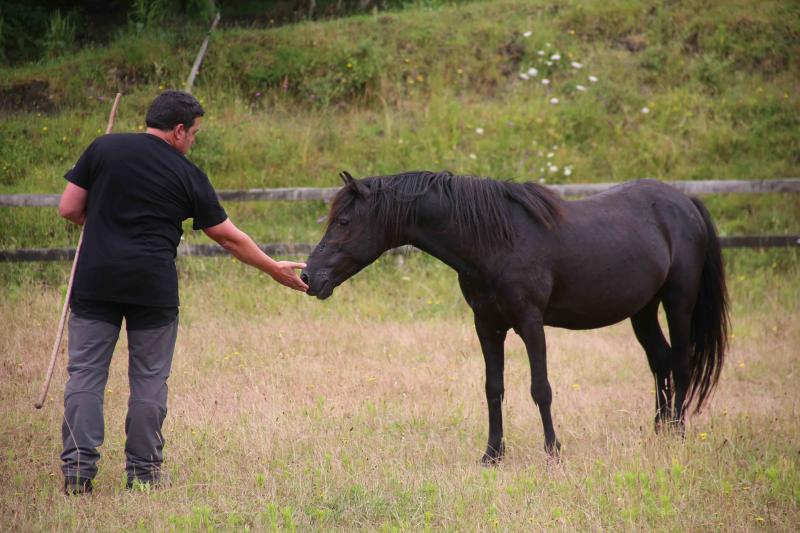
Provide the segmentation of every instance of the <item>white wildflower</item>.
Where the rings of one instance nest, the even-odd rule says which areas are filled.
[[[553,152],[549,152],[547,155],[548,160],[549,159],[553,157],[554,157],[554,153]]]
[[[572,173],[572,169],[569,167],[565,167],[563,171],[563,174],[566,176],[570,176]]]
[[[549,171],[552,173],[554,173],[558,171],[558,167],[554,165],[552,165],[549,167]]]
[[[540,177],[542,178],[539,178],[539,182],[541,183],[545,183],[546,181],[544,177]]]
[[[537,76],[538,75],[538,71],[536,68],[532,67],[530,68],[529,68],[527,72],[528,76],[533,77]]]
[[[598,79],[596,76],[590,75],[588,78],[590,82],[595,83],[599,80]]]
[[[648,114],[650,111],[651,110],[647,107],[643,107],[641,110],[641,113],[646,114]]]
[[[581,63],[573,61],[571,64],[572,67],[576,69],[580,69],[584,66]]]
[[[472,160],[476,160],[477,159],[477,155],[473,153],[471,153],[467,156]]]
[[[578,84],[575,86],[576,90],[583,92],[587,90],[587,89],[585,86]]]
[[[525,80],[529,80],[529,76],[525,73],[520,73],[519,75],[520,79]]]
[[[555,98],[551,98],[550,101],[551,104],[555,105],[559,103],[559,99],[554,97]]]
[[[546,53],[542,50],[539,50],[537,53],[537,55],[542,56],[546,55],[544,54]]]
[[[551,61],[547,61],[544,63],[548,66],[552,66],[553,64],[553,62]]]
[[[532,31],[527,31],[523,33],[523,36],[526,38],[530,37],[532,35]]]
[[[475,129],[475,133],[479,135],[483,135],[484,134],[484,130],[482,127],[478,127]]]
[[[560,54],[558,53],[556,53],[550,56],[550,58],[551,60],[556,61],[560,60],[561,58]]]
[[[550,84],[550,80],[546,78],[542,79],[541,83],[545,85],[549,85]]]

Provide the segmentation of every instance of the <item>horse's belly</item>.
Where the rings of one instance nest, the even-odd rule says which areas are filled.
[[[608,326],[624,320],[630,317],[634,312],[623,311],[611,312],[606,311],[597,313],[588,313],[570,309],[562,309],[549,307],[545,313],[544,320],[544,324],[548,326],[577,330],[594,329]]]
[[[565,285],[561,285],[562,290],[552,294],[544,313],[544,320],[546,325],[571,329],[592,329],[608,326],[629,318],[641,310],[656,296],[663,284],[666,277],[666,270],[651,268],[641,268],[626,272],[626,275],[610,276],[605,279],[594,279],[589,276],[579,280],[575,279]]]

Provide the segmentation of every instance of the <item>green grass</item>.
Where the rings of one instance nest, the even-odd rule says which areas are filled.
[[[208,172],[218,189],[338,185],[337,173],[344,168],[359,176],[427,169],[549,183],[619,181],[643,177],[667,179],[759,179],[800,176],[800,101],[794,88],[798,65],[790,60],[799,49],[796,29],[789,24],[797,6],[780,2],[759,3],[758,15],[749,3],[715,3],[698,10],[694,2],[649,11],[638,2],[568,3],[557,9],[541,2],[505,2],[408,10],[322,22],[308,22],[269,30],[227,29],[216,32],[196,92],[207,109],[205,125],[190,157]],[[53,61],[3,71],[1,89],[41,79],[49,84],[50,110],[5,110],[0,132],[0,193],[57,193],[63,189],[63,174],[104,126],[114,90],[125,91],[114,131],[140,131],[148,103],[161,88],[181,85],[202,32],[189,26],[178,33],[155,29],[122,35],[108,47],[88,49]],[[711,197],[706,200],[723,234],[798,233],[797,195]],[[320,234],[314,221],[325,212],[322,204],[230,204],[226,206],[232,217],[259,241],[312,242]],[[0,239],[1,246],[67,246],[76,236],[49,211],[2,208],[0,219],[9,230]],[[525,82],[517,76],[531,67],[539,68],[539,76]],[[556,50],[562,59],[545,64]]]
[[[288,292],[228,258],[181,261],[182,307],[178,346],[170,384],[170,412],[165,430],[168,485],[160,491],[127,493],[122,486],[123,422],[127,399],[125,337],[120,340],[106,393],[106,441],[94,496],[83,500],[59,495],[58,455],[64,370],[60,360],[49,400],[42,412],[29,406],[38,389],[55,324],[60,291],[34,282],[6,287],[0,316],[9,333],[0,339],[2,389],[0,463],[8,476],[0,495],[0,520],[25,530],[279,530],[365,531],[594,529],[675,531],[701,528],[792,531],[800,515],[793,367],[798,339],[797,317],[800,288],[796,264],[787,272],[766,269],[729,275],[733,306],[732,346],[717,394],[705,413],[690,420],[686,440],[652,434],[652,383],[645,359],[627,323],[593,332],[547,331],[556,428],[564,445],[562,464],[549,464],[541,450],[541,427],[530,399],[528,362],[521,341],[512,334],[507,342],[505,415],[508,456],[499,469],[482,469],[477,462],[486,436],[482,361],[467,308],[459,294],[454,274],[441,264],[415,255],[398,264],[396,257],[380,261],[343,285],[326,303]]]
[[[797,65],[790,60],[798,50],[796,5],[783,2],[759,3],[758,16],[750,3],[686,3],[676,7],[647,10],[642,3],[626,1],[585,5],[575,2],[554,10],[541,2],[490,2],[430,11],[423,9],[321,22],[310,22],[268,30],[228,29],[215,34],[196,91],[208,110],[207,125],[192,155],[220,188],[255,186],[330,185],[343,166],[360,175],[396,172],[413,168],[449,168],[459,173],[521,179],[544,177],[552,182],[622,180],[645,176],[673,179],[769,178],[798,175],[799,101],[794,87]],[[47,81],[55,110],[49,113],[8,112],[2,128],[3,192],[57,192],[61,187],[60,176],[102,127],[110,104],[97,100],[122,88],[125,94],[116,131],[137,131],[147,105],[159,87],[181,86],[200,35],[190,29],[176,35],[165,32],[123,36],[107,48],[87,50],[46,64],[3,71],[5,89],[37,79]],[[542,173],[550,150],[557,166],[572,165],[572,175]],[[540,76],[524,83],[517,75],[536,66]],[[646,48],[631,53],[624,44],[634,38]],[[549,67],[544,63],[556,50],[562,57]],[[570,61],[581,62],[583,69],[571,68]],[[577,83],[589,88],[585,93],[575,90]],[[546,75],[551,85],[538,83]]]

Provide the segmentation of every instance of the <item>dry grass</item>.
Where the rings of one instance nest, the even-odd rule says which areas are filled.
[[[0,311],[5,331],[0,340],[0,416],[2,456],[1,530],[426,530],[482,531],[565,530],[795,530],[800,520],[800,486],[797,376],[800,333],[795,307],[734,316],[736,337],[715,398],[707,412],[691,420],[685,441],[652,433],[652,383],[644,357],[627,324],[591,332],[548,331],[550,374],[555,393],[554,415],[565,452],[561,464],[549,464],[542,450],[541,424],[528,394],[529,370],[522,342],[512,334],[507,344],[505,416],[508,456],[500,468],[483,470],[478,464],[487,433],[482,359],[467,313],[421,321],[376,319],[351,311],[344,293],[338,318],[311,312],[323,304],[267,285],[261,298],[280,299],[285,307],[269,313],[229,311],[210,280],[196,279],[184,284],[185,306],[170,386],[170,411],[165,429],[168,487],[148,495],[122,489],[124,421],[127,397],[125,337],[119,343],[106,396],[106,440],[95,494],[80,499],[60,495],[60,398],[66,374],[60,362],[49,401],[41,412],[31,406],[43,375],[58,310],[58,293],[52,289],[6,299]],[[356,279],[349,291],[370,289]]]

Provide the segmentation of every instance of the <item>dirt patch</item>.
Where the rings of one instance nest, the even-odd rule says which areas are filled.
[[[648,44],[644,36],[640,35],[630,35],[625,37],[620,41],[622,46],[630,52],[635,53],[643,50],[647,48]]]
[[[32,111],[49,112],[54,111],[55,107],[52,94],[49,90],[49,82],[45,80],[28,80],[30,81],[19,82],[7,87],[0,88],[0,111],[11,112],[23,111],[28,112]]]
[[[520,39],[520,34],[515,34],[510,41],[500,46],[498,53],[503,59],[503,64],[502,71],[505,76],[513,75],[519,71],[520,65],[525,53],[525,48]]]

